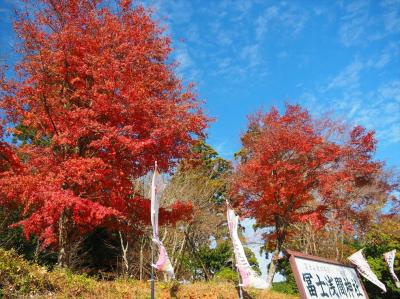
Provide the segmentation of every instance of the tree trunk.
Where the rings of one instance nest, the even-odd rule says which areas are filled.
[[[315,233],[312,228],[311,223],[310,226],[310,230],[312,238],[313,252],[314,255],[318,255],[317,248],[316,249]]]
[[[139,272],[139,276],[141,282],[143,278],[143,249],[144,245],[143,242],[143,238],[141,238],[140,249],[140,257]]]
[[[72,219],[71,221],[70,212],[66,209],[61,215],[59,221],[59,243],[58,266],[61,267],[66,267],[68,268],[70,264],[70,240],[69,236],[71,224]]]
[[[274,276],[276,272],[277,264],[280,251],[278,244],[275,250],[272,255],[270,264],[269,265],[267,280],[268,289],[270,289],[272,287],[272,283]]]
[[[181,244],[179,251],[179,252],[176,256],[173,266],[175,271],[175,274],[178,274],[180,270],[181,262],[181,258],[180,258],[184,249],[186,248],[186,236],[185,234]]]
[[[196,257],[200,264],[203,270],[206,282],[207,280],[208,282],[211,278],[211,276],[207,268],[204,264],[196,249],[196,247],[193,241],[188,234],[188,232],[185,232],[186,240],[187,240],[190,247],[193,255]]]
[[[275,275],[280,252],[284,243],[286,236],[286,232],[287,226],[286,219],[282,221],[282,218],[278,216],[275,216],[275,230],[277,235],[276,246],[271,258],[271,262],[269,266],[268,272],[267,283],[269,290],[272,286],[273,279]],[[288,209],[291,209],[291,206],[293,206],[293,200],[290,204]]]
[[[127,239],[126,242],[126,246],[124,243],[123,237],[121,231],[119,231],[120,241],[121,242],[122,256],[124,263],[124,272],[123,270],[124,275],[129,275],[129,269],[128,252],[129,244]]]
[[[338,232],[335,232],[334,236],[335,252],[336,252],[335,259],[337,262],[339,259],[339,247],[338,240],[337,236]]]
[[[344,233],[342,229],[340,233],[341,250],[340,261],[343,261],[344,247]]]
[[[34,254],[34,261],[35,263],[39,263],[40,246],[40,242],[38,239],[37,241]]]

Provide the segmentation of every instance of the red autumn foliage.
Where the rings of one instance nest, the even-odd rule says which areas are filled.
[[[13,147],[4,140],[4,128],[5,122],[2,118],[0,121],[0,177],[11,175],[20,172],[23,168],[19,160],[14,151]],[[0,66],[0,97],[6,92],[7,88],[5,76],[5,72],[6,68],[4,66]],[[0,206],[7,203],[1,199],[3,198],[0,195]]]
[[[240,160],[234,177],[232,193],[244,214],[256,219],[258,227],[274,227],[269,241],[280,251],[290,231],[290,225],[301,222],[311,222],[315,228],[322,228],[329,218],[341,223],[343,229],[351,229],[349,218],[354,217],[361,221],[365,217],[370,217],[363,208],[375,200],[371,195],[357,198],[358,194],[354,194],[355,199],[350,199],[354,191],[362,186],[373,182],[382,170],[382,164],[372,160],[376,144],[374,133],[359,126],[352,128],[347,136],[345,130],[330,120],[313,120],[307,111],[296,105],[288,105],[283,116],[274,108],[264,115],[260,113],[251,117],[247,132],[242,137],[243,148],[239,154]],[[382,186],[381,190],[389,192],[391,186]]]
[[[2,140],[2,136],[3,134],[1,126],[0,129],[0,177],[5,175],[12,174],[16,172],[19,172],[22,168],[22,166],[12,147],[7,143],[3,141]],[[1,202],[1,197],[0,199],[0,204]]]
[[[2,172],[0,179],[1,200],[5,202],[15,202],[23,206],[25,219],[20,222],[26,235],[35,234],[41,238],[45,246],[59,244],[60,218],[68,217],[70,231],[84,233],[102,224],[125,229],[129,227],[139,231],[149,222],[149,200],[134,194],[132,181],[151,171],[156,159],[161,171],[170,171],[178,159],[183,157],[197,137],[202,136],[209,120],[203,115],[200,104],[190,87],[186,88],[175,74],[174,64],[168,59],[171,52],[170,41],[158,24],[151,19],[150,12],[141,6],[133,7],[129,1],[123,1],[113,11],[95,0],[41,0],[36,11],[20,12],[14,27],[20,40],[18,51],[22,58],[15,68],[18,80],[5,80],[2,84],[0,107],[5,112],[8,123],[34,133],[16,149],[16,156],[7,144],[1,144],[1,153],[11,157],[7,163],[24,166],[19,172],[11,171]],[[191,209],[190,205],[176,204],[169,209],[160,211],[163,222],[173,223],[180,219],[188,219]],[[26,132],[15,129],[14,136],[23,138]]]

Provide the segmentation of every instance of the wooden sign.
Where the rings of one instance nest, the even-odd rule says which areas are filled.
[[[289,261],[295,277],[296,283],[302,299],[311,299],[315,298],[332,299],[368,299],[368,296],[360,279],[354,267],[342,264],[335,261],[288,250],[285,251],[290,255]]]

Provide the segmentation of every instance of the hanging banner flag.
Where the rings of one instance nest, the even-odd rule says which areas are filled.
[[[165,248],[161,241],[154,239],[153,238],[153,242],[157,244],[159,247],[160,252],[159,253],[159,257],[156,263],[157,264],[151,265],[158,270],[166,273],[169,277],[173,278],[174,276],[174,272],[172,264],[168,256]]]
[[[386,292],[386,288],[384,284],[379,280],[375,274],[371,269],[367,261],[364,257],[362,253],[363,248],[362,250],[361,248],[360,250],[348,257],[348,260],[357,267],[358,272],[364,277],[371,282],[380,288],[385,292]]]
[[[394,250],[384,253],[384,258],[388,266],[389,270],[390,273],[394,281],[397,288],[400,288],[400,282],[394,271],[394,263],[396,252],[395,248]]]
[[[239,217],[235,215],[234,211],[228,206],[227,209],[227,216],[228,226],[233,245],[234,252],[238,270],[240,274],[242,279],[242,283],[243,287],[251,287],[259,289],[267,289],[268,285],[251,267],[247,259],[245,254],[244,249],[239,238],[237,230],[238,226],[238,221]]]
[[[155,162],[155,168],[152,180],[151,189],[151,222],[153,230],[153,236],[152,240],[159,248],[159,256],[156,264],[151,265],[158,270],[167,273],[167,275],[173,278],[174,276],[174,271],[171,263],[164,246],[159,238],[158,221],[158,217],[161,195],[165,188],[165,185],[160,174],[157,169],[157,162]]]
[[[165,185],[160,174],[159,173],[157,169],[157,162],[155,162],[155,168],[152,180],[151,189],[151,222],[153,230],[153,238],[157,239],[159,238],[158,231],[158,215],[161,196],[165,188]]]

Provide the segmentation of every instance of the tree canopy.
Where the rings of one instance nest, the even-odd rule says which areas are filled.
[[[237,155],[239,162],[233,178],[232,193],[236,204],[245,215],[256,219],[258,227],[273,227],[267,240],[274,250],[275,257],[279,254],[292,231],[293,224],[309,222],[317,229],[325,226],[328,222],[333,220],[340,225],[341,230],[349,231],[358,225],[364,225],[378,209],[371,206],[380,208],[389,196],[393,186],[380,179],[383,163],[373,160],[376,143],[373,132],[358,126],[347,130],[330,119],[313,119],[308,111],[297,105],[287,105],[285,113],[281,114],[274,107],[266,114],[258,113],[250,117],[248,128],[242,137],[242,149]],[[372,192],[358,193],[361,187],[377,183],[379,196]],[[270,280],[274,276],[274,267],[270,267]]]
[[[15,201],[24,206],[24,218],[19,224],[23,226],[26,235],[34,234],[39,236],[45,246],[64,246],[74,234],[89,231],[101,225],[120,228],[133,228],[140,231],[149,218],[149,202],[132,190],[132,180],[139,178],[151,170],[156,160],[161,171],[170,171],[179,159],[185,155],[196,138],[203,135],[209,119],[202,112],[200,104],[190,86],[185,87],[175,73],[175,65],[168,59],[171,51],[169,38],[163,35],[163,30],[151,17],[150,12],[141,6],[132,7],[129,1],[121,1],[115,11],[101,5],[100,1],[84,0],[74,1],[68,0],[58,1],[42,0],[34,11],[20,11],[14,26],[19,38],[18,52],[21,58],[14,68],[19,79],[3,79],[0,106],[6,114],[6,120],[14,135],[22,143],[14,149],[22,164],[17,174],[15,167],[1,174],[1,201]],[[175,221],[180,212],[175,212],[169,220]],[[1,150],[11,160],[6,147]],[[175,205],[178,210],[184,205]]]

